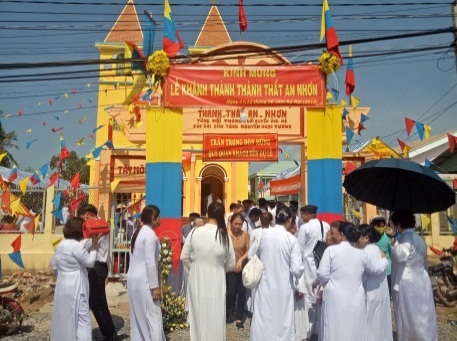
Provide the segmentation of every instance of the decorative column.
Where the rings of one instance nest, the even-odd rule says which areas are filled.
[[[318,206],[318,214],[319,218],[330,223],[334,221],[343,219],[342,190],[342,107],[334,105],[329,105],[324,109],[307,109],[307,153],[308,169],[307,190],[308,198],[307,203]]]
[[[173,251],[173,261],[174,269],[177,270],[181,249],[181,203],[182,199],[181,195],[182,177],[182,110],[165,108],[151,108],[147,110],[146,123],[146,205],[153,204],[160,208],[161,225],[155,231],[160,240],[166,237],[171,238]]]

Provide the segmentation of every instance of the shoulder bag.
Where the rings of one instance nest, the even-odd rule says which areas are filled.
[[[318,240],[314,248],[313,249],[313,253],[315,260],[316,268],[318,268],[324,252],[327,247],[326,243],[324,239],[323,230],[323,225],[322,221],[319,220],[321,226],[321,230],[322,240]]]
[[[242,281],[244,286],[249,289],[255,289],[260,281],[263,275],[264,267],[261,261],[257,255],[258,249],[256,253],[248,262],[242,271]],[[259,246],[260,248],[260,243],[263,236],[264,231],[262,231],[261,238],[259,242]]]

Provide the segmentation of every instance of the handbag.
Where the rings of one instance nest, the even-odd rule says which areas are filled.
[[[84,222],[82,227],[83,235],[85,239],[90,238],[94,236],[96,236],[100,234],[104,235],[109,234],[110,230],[110,227],[108,223],[103,219],[89,219]]]
[[[325,250],[327,247],[326,242],[324,241],[318,240],[316,244],[313,249],[313,253],[315,260],[316,268],[318,268],[323,255]],[[323,226],[322,221],[319,221],[321,226],[321,231],[322,239],[324,240],[323,230]]]
[[[259,258],[256,253],[248,262],[242,271],[242,281],[244,286],[249,289],[255,289],[260,281],[262,277],[264,270],[264,266]],[[260,244],[261,238],[259,242],[259,248]],[[261,236],[263,236],[263,232]]]

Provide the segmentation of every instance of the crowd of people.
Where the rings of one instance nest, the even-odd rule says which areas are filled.
[[[398,340],[437,340],[437,324],[431,284],[427,271],[426,243],[414,231],[415,224],[414,215],[408,210],[401,210],[391,213],[389,225],[384,217],[376,216],[368,223],[356,227],[350,222],[336,221],[329,224],[317,218],[317,207],[309,204],[298,209],[298,203],[271,205],[262,199],[256,208],[250,200],[230,205],[228,215],[222,202],[214,199],[207,207],[206,222],[196,213],[191,213],[189,225],[183,226],[181,262],[184,267],[184,290],[191,341],[225,340],[227,323],[234,323],[239,330],[243,329],[247,319],[251,319],[250,340],[300,341],[316,339],[325,341],[352,340],[393,340],[391,306],[392,301]],[[84,220],[92,218],[82,211],[79,218],[70,218],[64,228],[65,240],[58,246],[52,267],[57,274],[56,292],[52,326],[52,340],[90,340],[89,308],[93,311],[105,339],[114,341],[117,337],[107,305],[105,310],[106,295],[100,282],[105,278],[104,237],[97,236],[83,242],[80,230]],[[131,331],[131,340],[165,340],[162,324],[159,260],[160,244],[154,230],[160,223],[160,208],[148,204],[141,213],[141,224],[131,236],[130,263],[127,278]],[[263,264],[263,275],[255,289],[245,289],[241,271],[255,254]],[[319,241],[328,245],[321,256],[317,257],[315,248]],[[93,290],[103,300],[92,301]],[[69,331],[62,332],[62,326],[71,324]]]

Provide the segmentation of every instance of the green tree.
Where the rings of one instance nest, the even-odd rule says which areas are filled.
[[[63,163],[61,171],[61,178],[67,180],[71,180],[77,172],[80,172],[80,183],[88,184],[90,179],[90,168],[87,164],[87,161],[85,157],[79,158],[75,151],[71,151],[69,156]],[[59,156],[53,156],[50,161],[50,169],[59,171]]]
[[[0,163],[0,166],[11,168],[14,164],[18,164],[13,155],[9,151],[8,149],[14,149],[18,150],[19,146],[12,141],[17,141],[17,136],[15,131],[7,132],[4,130],[3,126],[0,121],[0,153],[6,152],[7,154]],[[0,110],[0,116],[4,113]]]

